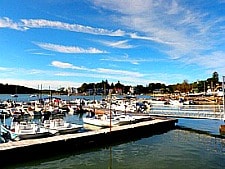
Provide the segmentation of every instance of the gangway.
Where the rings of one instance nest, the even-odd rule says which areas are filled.
[[[151,110],[150,108],[149,114],[155,116],[162,116],[180,118],[188,118],[205,119],[225,120],[223,109],[223,105],[182,105],[152,105]]]

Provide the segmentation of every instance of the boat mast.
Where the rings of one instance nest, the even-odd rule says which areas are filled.
[[[112,96],[110,92],[110,103],[109,107],[110,119],[110,132],[111,134],[112,122],[112,118],[111,105]]]

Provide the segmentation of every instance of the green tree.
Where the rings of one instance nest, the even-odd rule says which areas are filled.
[[[189,85],[187,80],[184,80],[182,84],[178,84],[177,86],[177,90],[178,90],[183,93],[185,93],[190,92],[190,91],[192,88],[190,84]]]

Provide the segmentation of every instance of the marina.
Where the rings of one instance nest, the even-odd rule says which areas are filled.
[[[142,169],[202,169],[225,169],[225,69],[224,65],[225,59],[225,12],[225,0],[212,1],[148,0],[125,1],[121,0],[109,1],[100,0],[76,1],[72,0],[60,1],[8,1],[1,1],[0,20],[0,61],[0,169]]]
[[[97,108],[100,104],[96,104],[96,102],[94,107],[92,103],[83,106],[85,113],[81,115],[75,111],[71,114],[71,110],[64,111],[58,111],[55,107],[53,112],[62,113],[63,121],[66,123],[74,123],[83,127],[78,130],[70,133],[71,134],[64,133],[54,134],[47,137],[28,139],[22,139],[18,141],[10,141],[0,144],[0,152],[5,155],[1,159],[2,166],[8,166],[12,164],[17,165],[22,165],[38,161],[42,162],[51,159],[70,154],[75,154],[88,151],[95,153],[95,149],[99,149],[104,152],[103,147],[114,149],[114,145],[118,146],[121,144],[129,144],[133,140],[139,141],[137,140],[149,139],[173,133],[179,133],[191,131],[199,135],[203,135],[211,137],[223,142],[224,138],[219,131],[219,126],[225,123],[221,117],[216,119],[208,118],[201,118],[197,117],[191,118],[182,118],[182,113],[176,117],[180,113],[176,110],[191,111],[204,111],[213,114],[217,111],[221,112],[223,108],[220,106],[215,107],[211,106],[184,105],[180,106],[166,105],[159,105],[161,106],[151,105],[151,110],[147,113],[144,111],[133,112],[128,109],[121,111],[113,109],[102,109]],[[95,111],[95,115],[102,117],[105,113],[113,113],[107,118],[113,118],[123,115],[124,120],[125,115],[132,117],[136,120],[135,121],[131,121],[126,124],[111,126],[113,127],[106,126],[98,128],[90,128],[91,125],[85,123],[84,119],[90,115],[92,111]],[[123,104],[126,103],[132,105],[136,105],[135,110],[139,108],[143,100],[147,100],[142,98],[141,99],[122,103],[120,98],[119,102]],[[38,118],[34,116],[33,122],[37,124],[41,122],[43,115]],[[154,111],[160,109],[174,114],[156,114],[160,112]],[[11,117],[4,120],[7,125],[11,122]],[[91,103],[94,101],[90,99],[84,99],[87,100]],[[71,166],[76,166],[71,160]],[[73,98],[71,103],[78,99]],[[83,168],[88,168],[88,166],[82,163],[85,167]],[[204,124],[202,128],[198,124]],[[209,126],[209,124],[213,124],[213,128]],[[221,153],[223,153],[223,146],[222,145]],[[139,149],[136,153],[140,154]],[[69,102],[65,102],[67,106]],[[100,101],[101,97],[97,100]],[[116,159],[115,157],[110,160]],[[111,153],[113,154],[113,149]]]

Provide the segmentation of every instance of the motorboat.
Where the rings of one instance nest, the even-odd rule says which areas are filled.
[[[11,131],[15,133],[21,139],[31,139],[35,138],[46,137],[52,135],[53,133],[48,130],[50,129],[47,129],[44,127],[40,125],[35,123],[31,123],[26,121],[21,121],[23,122],[13,122],[13,124],[11,126]]]
[[[83,126],[78,124],[70,123],[66,122],[64,119],[60,118],[58,118],[54,119],[44,120],[44,124],[43,122],[45,128],[50,129],[50,131],[56,131],[56,134],[65,134],[78,132]]]
[[[0,142],[4,143],[2,142],[8,142],[10,140],[15,141],[13,140],[18,140],[18,135],[13,132],[7,128],[3,125],[0,125],[0,131],[1,141]]]
[[[133,116],[127,115],[114,115],[112,116],[104,114],[97,114],[99,115],[95,115],[92,117],[83,117],[83,123],[92,125],[97,126],[104,128],[109,127],[122,125],[129,124],[135,121],[135,119],[131,117]]]

